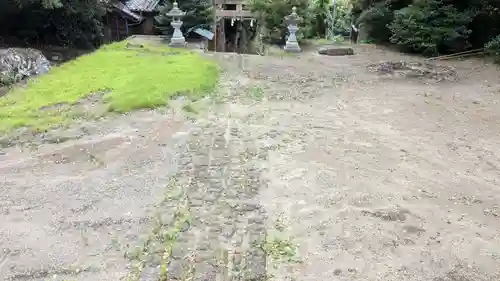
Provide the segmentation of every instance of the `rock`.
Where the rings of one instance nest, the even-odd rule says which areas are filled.
[[[44,56],[42,52],[35,49],[27,48],[10,48],[8,49],[0,50],[0,85],[10,85],[32,76],[47,73],[51,67],[49,60]]]
[[[323,47],[317,52],[322,55],[335,56],[354,55],[354,52],[352,48],[348,47]]]
[[[126,45],[126,48],[144,48],[144,45],[142,44],[133,44],[128,42]]]

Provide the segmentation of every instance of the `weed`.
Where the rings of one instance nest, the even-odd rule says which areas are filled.
[[[184,258],[188,261],[183,267],[183,275],[181,278],[182,281],[190,281],[194,280],[195,270],[195,258],[194,254],[192,254]]]
[[[245,92],[247,97],[248,97],[253,100],[260,101],[264,98],[264,91],[261,87],[257,86],[252,86],[254,87],[247,88]]]
[[[169,223],[162,222],[162,214],[158,212],[155,217],[152,229],[150,234],[144,243],[141,247],[137,247],[131,252],[127,254],[128,258],[136,261],[134,268],[127,278],[127,281],[134,281],[139,280],[141,273],[148,264],[147,258],[153,254],[153,246],[159,246],[160,249],[154,251],[154,255],[160,257],[160,276],[159,281],[167,281],[169,277],[168,274],[168,268],[171,262],[172,254],[173,249],[181,233],[188,230],[192,223],[192,216],[188,206],[187,196],[174,178],[169,185],[167,194],[161,203],[165,203],[173,201],[178,201],[175,212],[172,219]],[[187,274],[191,277],[194,268],[191,268]]]
[[[89,153],[87,153],[87,155],[89,159],[90,162],[100,167],[104,166],[105,165],[104,161],[103,161],[97,156],[93,154]]]
[[[259,247],[265,252],[267,256],[276,261],[299,262],[300,260],[298,257],[298,247],[294,244],[288,239],[281,238],[277,236],[271,237],[267,236],[265,241],[262,242],[257,245]]]
[[[190,226],[192,222],[192,218],[188,208],[187,207],[187,202],[186,200],[184,206],[180,206],[176,213],[174,217],[174,221],[171,228],[164,232],[161,243],[164,245],[164,249],[161,261],[160,267],[161,271],[160,276],[160,281],[168,281],[168,267],[170,264],[172,255],[172,251],[178,238],[180,233],[186,230]]]
[[[195,114],[199,113],[198,112],[194,107],[192,104],[187,104],[182,107],[182,108],[185,112]]]

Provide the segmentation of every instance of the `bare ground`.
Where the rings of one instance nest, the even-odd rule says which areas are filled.
[[[413,79],[383,78],[366,71],[366,66],[381,60],[416,59],[374,48],[357,49],[358,55],[346,57],[320,57],[310,53],[300,57],[216,56],[226,68],[217,102],[203,101],[193,108],[199,112],[196,121],[190,122],[180,110],[145,111],[97,122],[90,122],[30,140],[37,145],[5,148],[0,156],[0,244],[4,257],[0,259],[0,277],[4,280],[272,280],[500,281],[500,120],[498,72],[494,66],[471,60],[453,63],[460,78],[456,81],[431,82]],[[60,134],[65,143],[52,143]]]

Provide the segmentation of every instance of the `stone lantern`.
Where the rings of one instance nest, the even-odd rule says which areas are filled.
[[[301,19],[299,17],[296,12],[296,7],[292,7],[292,12],[289,16],[285,17],[285,23],[287,24],[287,28],[289,32],[289,33],[284,50],[287,52],[300,52],[301,50],[298,43],[296,36],[296,32],[298,31],[298,23],[299,23]]]
[[[182,11],[178,8],[178,3],[174,1],[172,10],[171,10],[166,14],[168,17],[172,17],[171,25],[174,29],[174,31],[169,44],[170,47],[185,47],[186,43],[185,39],[182,33],[181,29],[180,29],[183,23],[181,20],[185,15],[186,13]]]

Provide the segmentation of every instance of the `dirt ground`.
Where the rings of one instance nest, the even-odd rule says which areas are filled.
[[[496,281],[500,280],[500,96],[499,71],[492,65],[473,60],[446,63],[455,67],[459,79],[437,82],[413,78],[383,77],[366,70],[367,65],[386,60],[420,60],[374,47],[358,47],[354,56],[328,57],[307,53],[294,57],[265,57],[228,54],[208,55],[220,61],[226,69],[218,96],[190,106],[191,118],[180,99],[169,110],[143,111],[101,121],[82,123],[68,130],[52,132],[29,141],[35,144],[0,149],[0,169],[0,276],[1,280],[81,280],[88,281],[145,280],[271,280]]]

